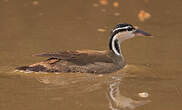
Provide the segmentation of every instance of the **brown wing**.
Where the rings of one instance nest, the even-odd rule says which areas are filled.
[[[77,50],[78,51],[66,51],[51,53],[47,53],[37,54],[34,56],[44,57],[53,58],[57,58],[59,59],[68,61],[74,63],[78,65],[84,65],[97,62],[112,63],[112,60],[110,56],[109,56],[107,51],[103,51],[89,50],[85,50],[81,51]]]

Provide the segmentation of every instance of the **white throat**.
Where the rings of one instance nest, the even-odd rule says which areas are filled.
[[[120,47],[120,43],[121,43],[126,40],[134,37],[135,35],[131,32],[122,32],[118,33],[115,35],[114,36],[112,39],[111,44],[111,48],[114,53],[119,56],[123,56],[122,55]]]
[[[113,37],[117,36],[118,39],[120,43],[126,40],[134,37],[135,35],[134,36],[133,32],[121,32],[117,34]]]
[[[112,49],[115,54],[119,56],[122,56],[120,46],[120,42],[117,38],[117,36],[114,36],[112,40]]]

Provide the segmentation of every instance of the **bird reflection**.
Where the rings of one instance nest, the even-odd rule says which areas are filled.
[[[109,89],[107,90],[107,94],[109,102],[109,108],[112,110],[133,110],[137,107],[144,105],[152,101],[148,100],[135,100],[129,97],[125,96],[121,94],[120,89],[121,78],[124,78],[124,75],[119,75],[104,77],[92,75],[86,76],[72,74],[74,75],[70,76],[72,75],[64,76],[51,76],[37,77],[36,79],[41,83],[48,85],[50,85],[48,89],[54,89],[56,85],[56,89],[62,89],[69,88],[69,91],[71,91],[66,93],[76,96],[74,95],[79,95],[83,93],[95,92],[97,90],[102,90],[103,92],[103,85],[107,83]],[[107,82],[105,82],[105,80],[109,81]],[[109,79],[111,79],[111,80],[107,80]],[[104,82],[102,82],[103,80]],[[108,84],[109,83],[109,86]]]
[[[146,104],[152,101],[148,100],[140,101],[138,101],[128,97],[124,96],[120,93],[119,84],[120,86],[120,81],[117,79],[116,81],[110,84],[109,85],[109,92],[107,96],[108,96],[109,102],[109,106],[111,110],[121,110],[119,109],[128,110],[132,110],[139,106],[145,105]]]

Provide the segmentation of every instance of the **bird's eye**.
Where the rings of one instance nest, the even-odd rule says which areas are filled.
[[[126,30],[131,31],[133,30],[133,28],[129,28]]]

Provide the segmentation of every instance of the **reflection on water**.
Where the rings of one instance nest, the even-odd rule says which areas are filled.
[[[5,97],[8,95],[3,95],[4,99],[11,100],[10,105],[16,105],[16,103],[20,103],[24,102],[24,98],[20,99],[22,96],[26,98],[27,104],[32,103],[27,100],[34,100],[38,103],[38,102],[43,105],[48,104],[50,109],[56,104],[60,107],[66,109],[71,109],[73,106],[78,108],[76,110],[84,109],[82,108],[87,107],[91,110],[95,106],[95,110],[100,109],[122,110],[121,109],[127,110],[136,109],[143,107],[150,107],[152,103],[156,102],[153,98],[155,93],[166,93],[162,91],[164,90],[170,93],[171,90],[173,90],[174,84],[173,79],[169,79],[157,77],[154,71],[152,71],[150,67],[146,66],[138,65],[127,65],[125,68],[115,73],[103,75],[88,74],[70,73],[69,74],[65,73],[59,73],[54,74],[50,73],[34,73],[36,72],[28,73],[24,73],[17,71],[13,72],[14,76],[19,75],[19,78],[13,78],[16,80],[10,80],[9,76],[1,77],[0,81],[2,81],[2,87],[7,87],[7,85],[3,86],[4,82],[10,82],[6,84],[8,84],[9,88],[13,88],[15,87],[17,88],[12,90],[13,94],[19,94],[14,96],[14,95],[9,98]],[[143,93],[144,90],[150,93],[150,100],[146,99],[141,99],[141,97],[138,97],[138,93]],[[1,93],[9,95],[6,89],[2,89]],[[159,88],[156,90],[151,90],[150,87]],[[171,82],[171,85],[166,85],[165,82]],[[170,97],[168,94],[164,94],[165,98]],[[180,93],[180,87],[178,90],[178,96]],[[49,103],[53,103],[50,107]],[[155,86],[159,84],[161,86]],[[14,100],[18,98],[20,100]],[[15,86],[20,85],[22,86]]]
[[[126,85],[131,81],[126,81],[125,78],[133,77],[133,75],[131,74],[127,74],[127,72],[134,73],[134,71],[146,72],[151,73],[145,68],[148,68],[143,66],[139,67],[132,65],[127,65],[125,68],[117,73],[114,73],[106,75],[85,74],[81,74],[77,73],[78,74],[72,73],[67,74],[65,73],[54,74],[46,73],[33,73],[35,72],[29,73],[23,73],[35,78],[36,80],[45,86],[46,90],[55,91],[53,90],[57,91],[59,88],[61,92],[61,94],[65,94],[65,96],[60,96],[59,95],[51,97],[50,98],[51,101],[63,101],[66,96],[69,97],[70,95],[77,96],[84,94],[94,93],[95,91],[99,92],[105,92],[108,94],[102,94],[102,96],[97,95],[98,99],[100,97],[108,97],[104,100],[109,101],[109,105],[108,105],[111,110],[118,110],[122,109],[127,110],[135,109],[136,107],[144,105],[152,101],[148,100],[134,100],[134,99],[124,95],[120,92],[120,87]],[[122,91],[126,91],[128,89],[122,89]],[[120,82],[121,83],[123,84],[121,86]],[[133,92],[136,94],[136,91]],[[80,103],[79,100],[78,103]],[[125,80],[124,82],[122,81]],[[84,96],[87,97],[89,96]]]
[[[53,87],[65,89],[69,88],[73,88],[77,87],[76,88],[74,92],[73,91],[69,91],[69,93],[78,94],[92,92],[98,90],[102,88],[102,84],[105,82],[99,82],[99,80],[106,79],[101,75],[95,75],[84,73],[86,74],[75,73],[77,74],[73,73],[68,73],[70,74],[64,73],[59,73],[61,74],[53,75],[48,75],[50,74],[46,75],[45,74],[41,76],[40,77],[37,73],[37,76],[33,76],[37,79],[36,80],[43,84],[48,85],[50,85],[50,87]]]
[[[0,110],[73,110],[109,110],[108,101],[109,100],[111,109],[124,109],[149,110],[182,110],[182,67],[182,47],[181,26],[182,14],[180,14],[182,9],[182,0],[176,0],[119,0],[115,1],[105,0],[0,0],[0,11],[1,15],[0,20],[0,70]],[[65,50],[92,49],[105,50],[108,46],[108,38],[110,31],[114,25],[122,22],[126,22],[136,25],[140,28],[145,29],[156,37],[149,39],[139,37],[126,41],[121,46],[127,65],[125,69],[118,72],[102,76],[83,74],[51,74],[17,73],[11,72],[15,67],[26,64],[30,64],[44,60],[40,58],[31,57],[32,54],[44,52],[51,52]],[[150,93],[150,97],[146,99],[138,97],[138,93],[146,93]],[[106,97],[107,91],[108,100]],[[150,98],[151,102],[147,101]],[[139,105],[146,104],[142,106]]]
[[[109,102],[109,106],[111,110],[117,110],[121,109],[128,110],[134,109],[139,106],[141,106],[150,102],[151,102],[150,100],[140,101],[135,100],[129,97],[123,96],[120,92],[120,87],[119,89],[120,83],[121,80],[119,78],[115,78],[115,81],[113,83],[109,84],[109,89],[108,93],[109,92],[108,96]]]

